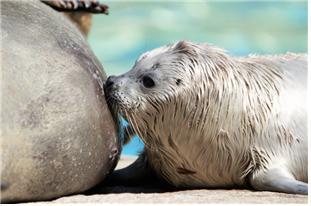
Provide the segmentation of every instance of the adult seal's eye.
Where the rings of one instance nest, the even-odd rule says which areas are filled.
[[[155,86],[155,81],[154,83],[153,79],[148,76],[144,76],[142,79],[143,86],[147,88],[151,88]]]

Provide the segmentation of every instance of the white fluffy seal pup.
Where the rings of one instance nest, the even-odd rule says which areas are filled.
[[[177,43],[152,50],[141,55],[131,70],[123,75],[109,77],[105,85],[105,90],[107,101],[114,114],[120,114],[129,121],[130,125],[128,135],[131,136],[133,132],[138,134],[145,144],[145,149],[136,162],[128,168],[114,173],[122,179],[138,178],[145,174],[142,170],[148,168],[158,176],[177,188],[224,188],[243,187],[250,184],[254,189],[299,194],[308,194],[307,113],[306,109],[307,93],[307,55],[290,53],[278,56],[261,56],[233,57],[227,54],[223,50],[208,44],[199,44],[183,41]]]

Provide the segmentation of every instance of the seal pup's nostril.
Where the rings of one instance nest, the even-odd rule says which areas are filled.
[[[115,76],[109,76],[105,83],[105,87],[107,88],[112,86],[114,84],[114,80]]]
[[[107,92],[111,92],[115,86],[115,81],[116,77],[114,76],[109,76],[107,80],[106,81],[103,86],[106,93]]]

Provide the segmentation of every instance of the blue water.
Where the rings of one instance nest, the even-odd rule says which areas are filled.
[[[251,54],[278,54],[288,52],[307,52],[307,1],[212,1],[138,1],[102,1],[110,6],[110,15],[93,15],[93,26],[89,38],[90,45],[103,65],[108,75],[115,75],[123,73],[131,69],[132,65],[140,54],[151,49],[180,40],[190,40],[196,42],[208,42],[226,49],[232,55],[240,56]],[[143,144],[136,136],[123,150],[123,154],[136,154],[142,150]]]
[[[144,145],[141,139],[136,135],[135,135],[131,141],[125,146],[124,146],[122,150],[122,154],[131,155],[139,155],[140,153],[143,149]],[[128,122],[121,117],[119,117],[119,122],[120,126],[119,137],[122,141],[120,142],[123,142],[126,128],[128,126]]]
[[[127,145],[123,147],[122,154],[129,155],[139,155],[140,153],[143,149],[144,145],[140,138],[136,135]]]

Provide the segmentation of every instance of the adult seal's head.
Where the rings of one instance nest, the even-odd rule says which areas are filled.
[[[1,85],[1,135],[0,139],[1,171],[1,203],[11,202],[43,200],[85,191],[102,181],[114,167],[118,159],[118,141],[114,123],[106,103],[103,93],[102,83],[106,78],[101,65],[91,50],[81,33],[62,15],[39,1],[1,1],[1,67],[2,77],[0,81]]]
[[[306,78],[307,68],[306,55],[290,54],[279,56],[268,56],[232,57],[225,53],[222,49],[206,44],[198,44],[182,41],[179,43],[159,48],[146,53],[141,56],[130,71],[120,76],[108,78],[105,87],[107,100],[112,110],[124,116],[130,123],[132,127],[129,131],[133,131],[141,137],[145,144],[145,150],[143,155],[147,157],[150,166],[158,175],[177,187],[231,187],[235,185],[246,185],[249,181],[255,189],[307,194],[307,159],[306,92]]]

